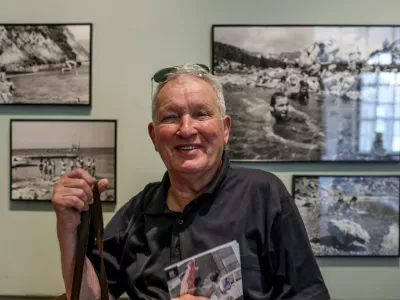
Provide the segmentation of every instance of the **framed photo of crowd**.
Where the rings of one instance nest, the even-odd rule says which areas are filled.
[[[384,257],[399,257],[399,194],[400,176],[388,175],[348,175],[344,176],[336,175],[293,175],[292,194],[305,226],[315,256],[322,257],[355,256]]]
[[[30,119],[10,119],[10,199],[14,201],[51,201],[53,184],[64,174],[78,168],[84,169],[95,179],[107,178],[109,182],[107,189],[101,193],[101,202],[116,202],[116,158],[117,136],[117,120],[99,119],[81,119],[77,120],[67,119],[46,119],[42,120]]]
[[[27,24],[0,24],[0,105],[36,105],[91,106],[92,84],[92,23],[61,23]]]
[[[212,25],[212,72],[223,82],[227,113],[233,117],[232,129],[227,149],[232,161],[263,162],[400,162],[400,26],[379,26],[353,25],[349,26],[327,25],[322,26],[306,25],[226,25]]]

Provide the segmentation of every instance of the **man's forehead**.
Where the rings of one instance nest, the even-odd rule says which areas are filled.
[[[168,99],[172,97],[182,97],[193,94],[201,94],[203,98],[206,96],[206,98],[211,98],[216,99],[216,94],[214,90],[210,84],[204,80],[195,76],[189,75],[182,75],[178,76],[165,84],[165,85],[160,91],[158,95],[158,100],[164,99]]]
[[[285,96],[280,96],[282,97],[278,97],[276,100],[276,102],[288,102],[288,98]]]

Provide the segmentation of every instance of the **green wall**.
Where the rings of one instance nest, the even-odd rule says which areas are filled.
[[[66,1],[44,0],[1,0],[0,19],[4,23],[25,22],[94,22],[93,47],[93,110],[74,108],[48,108],[0,107],[0,204],[0,296],[50,296],[60,294],[63,288],[60,269],[58,247],[55,231],[55,217],[50,203],[9,203],[9,118],[118,118],[118,149],[117,168],[118,186],[116,207],[108,207],[105,216],[106,223],[115,211],[148,182],[160,179],[165,169],[147,136],[147,125],[150,119],[150,79],[154,71],[162,67],[191,61],[209,63],[211,55],[210,33],[212,24],[220,23],[265,24],[379,24],[394,24],[399,21],[399,2],[386,0],[376,1],[363,0],[342,1],[304,0],[300,1],[280,0],[271,1],[213,0],[148,0],[144,1],[130,0],[72,0]],[[376,258],[354,259],[319,259],[324,277],[334,299],[360,299],[364,300],[400,299],[400,271],[398,259],[380,259]],[[300,173],[337,174],[399,174],[398,166],[373,165],[309,164],[254,164],[250,166],[275,172],[290,189],[292,175]]]

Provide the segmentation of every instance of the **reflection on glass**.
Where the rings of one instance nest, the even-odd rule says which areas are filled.
[[[378,74],[375,72],[363,72],[361,75],[361,81],[362,85],[368,86],[369,85],[375,85],[377,82],[378,78]]]
[[[375,87],[362,87],[361,92],[361,98],[360,100],[364,102],[366,101],[371,102],[375,102],[377,98],[377,88]],[[400,95],[400,90],[399,92],[399,97]]]
[[[361,117],[364,118],[374,118],[375,116],[375,104],[371,103],[363,103],[365,102],[361,103],[360,112]]]
[[[382,118],[388,117],[392,117],[393,115],[393,105],[378,105],[377,108],[376,113],[377,117],[384,117]]]
[[[396,79],[393,73],[391,72],[380,72],[379,75],[379,84],[382,85],[394,85],[396,83]]]
[[[384,103],[393,102],[394,100],[394,93],[395,89],[393,87],[389,86],[379,86],[378,93],[378,100],[380,103]]]

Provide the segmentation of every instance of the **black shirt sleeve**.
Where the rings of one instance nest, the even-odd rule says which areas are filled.
[[[272,225],[270,238],[273,245],[276,259],[273,293],[272,299],[315,300],[327,300],[331,299],[324,282],[323,278],[312,250],[306,230],[300,214],[291,196],[287,194],[280,199],[280,212],[276,214]]]

